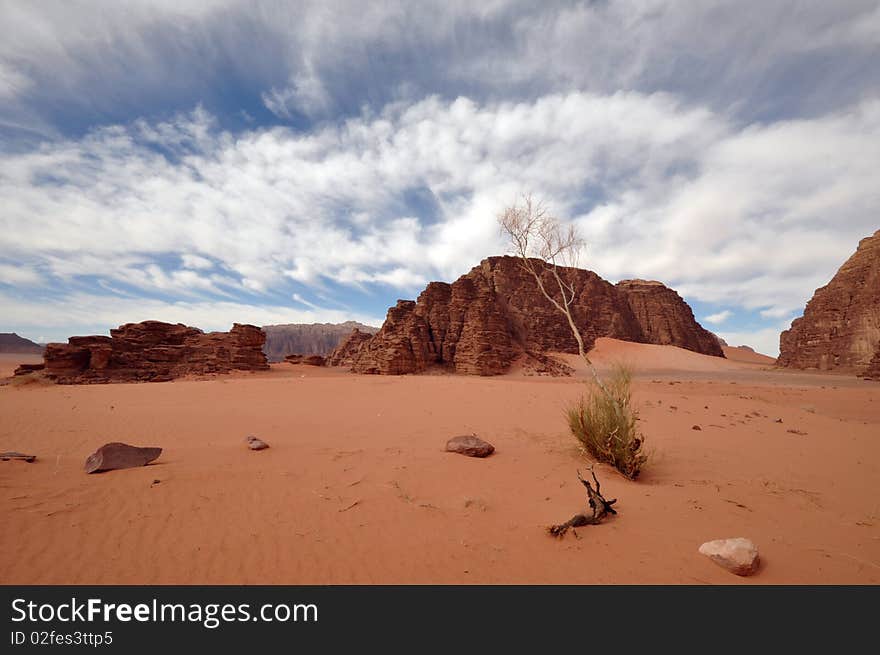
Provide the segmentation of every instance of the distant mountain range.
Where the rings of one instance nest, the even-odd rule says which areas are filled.
[[[40,354],[45,350],[43,346],[20,336],[15,333],[0,333],[0,353],[29,353]]]
[[[355,328],[370,334],[377,332],[378,328],[366,325],[353,321],[349,321],[339,324],[326,323],[320,324],[287,324],[262,326],[267,336],[263,350],[270,362],[278,362],[283,361],[284,357],[291,354],[316,355],[329,355],[341,341],[351,334]]]

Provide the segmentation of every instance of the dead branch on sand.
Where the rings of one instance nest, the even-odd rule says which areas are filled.
[[[589,505],[592,511],[592,515],[578,514],[562,524],[549,526],[546,531],[554,537],[563,537],[570,528],[575,528],[587,525],[595,525],[601,523],[608,514],[617,515],[616,510],[611,506],[616,503],[617,499],[606,500],[600,493],[600,484],[591,466],[590,472],[595,483],[595,490],[589,482],[582,477],[579,470],[577,472],[578,478],[587,490]]]

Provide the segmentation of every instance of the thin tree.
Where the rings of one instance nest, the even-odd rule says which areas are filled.
[[[565,226],[555,217],[549,213],[542,202],[533,200],[531,193],[522,195],[522,201],[505,208],[497,217],[502,230],[508,237],[521,267],[534,278],[541,293],[566,319],[578,347],[578,353],[586,364],[596,384],[608,396],[608,391],[586,352],[583,339],[572,314],[572,305],[577,293],[571,278],[567,281],[560,272],[559,267],[576,268],[585,243],[572,224]],[[551,285],[546,285],[544,273],[549,273],[552,279]]]
[[[567,410],[569,425],[574,435],[593,457],[611,464],[629,478],[635,479],[647,458],[642,449],[645,438],[638,433],[635,413],[631,406],[630,383],[632,374],[626,367],[618,366],[611,373],[608,384],[603,381],[586,352],[582,336],[573,315],[572,306],[579,292],[576,286],[577,277],[571,269],[576,268],[584,243],[573,224],[565,226],[547,211],[542,203],[534,201],[530,193],[519,202],[504,209],[497,217],[502,230],[508,236],[520,266],[533,277],[541,293],[565,318],[578,347],[578,353],[587,366],[598,394],[591,392],[577,404]]]

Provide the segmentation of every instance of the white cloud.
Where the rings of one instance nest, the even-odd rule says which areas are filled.
[[[311,302],[307,300],[297,293],[293,293],[291,297],[296,302],[311,308],[314,309],[320,309],[316,304]]]
[[[26,266],[5,264],[0,263],[0,284],[19,286],[29,286],[38,285],[46,281],[38,271]]]
[[[213,268],[213,262],[205,257],[185,253],[181,255],[182,264],[185,268],[198,270],[205,269],[209,269]]]
[[[769,327],[751,330],[731,331],[721,331],[716,333],[731,346],[747,345],[759,353],[773,357],[779,357],[779,340],[781,331],[788,328],[789,324],[780,323]]]
[[[713,314],[707,316],[703,318],[703,321],[707,322],[714,325],[718,325],[723,323],[733,315],[733,312],[729,310],[723,310],[723,311]]]
[[[122,283],[196,301],[220,294],[268,293],[294,280],[319,290],[332,280],[360,288],[379,282],[415,294],[427,279],[453,279],[504,247],[493,216],[520,191],[533,190],[562,217],[574,217],[589,241],[589,257],[581,262],[609,279],[640,276],[664,281],[691,298],[759,311],[768,319],[797,311],[851,253],[860,238],[876,230],[875,210],[880,201],[875,172],[880,168],[880,101],[869,100],[828,116],[742,128],[706,108],[687,105],[670,94],[615,93],[609,96],[577,92],[547,95],[530,102],[479,103],[463,97],[450,102],[433,97],[301,133],[282,128],[252,130],[234,136],[221,130],[203,109],[168,121],[101,128],[78,140],[54,141],[34,151],[0,154],[0,250],[7,260],[26,261],[68,282],[94,275],[109,285]],[[402,201],[413,188],[434,199],[434,216],[421,216]],[[155,144],[174,153],[165,158]]]
[[[307,71],[299,72],[290,81],[290,85],[281,89],[273,87],[269,91],[261,93],[261,98],[267,109],[280,118],[291,119],[298,113],[311,117],[320,115],[326,112],[331,108],[332,102],[320,79],[310,67]]]
[[[225,331],[230,329],[232,322],[251,323],[257,325],[292,323],[340,322],[354,320],[373,325],[382,324],[380,317],[316,307],[306,310],[284,307],[252,305],[238,302],[166,302],[148,299],[111,297],[86,293],[73,293],[59,300],[48,302],[39,298],[17,298],[0,291],[0,316],[9,317],[9,326],[19,332],[35,334],[38,328],[53,340],[64,340],[72,334],[104,333],[111,328],[125,323],[146,320],[158,320],[195,326],[207,331],[217,330]]]
[[[144,0],[119,3],[0,2],[0,24],[6,28],[0,43],[0,88],[7,98],[21,97],[27,106],[5,108],[20,117],[23,109],[45,110],[27,103],[32,96],[51,105],[93,109],[102,116],[117,102],[129,107],[163,94],[193,90],[196,99],[211,80],[249,80],[270,110],[287,119],[296,110],[312,116],[342,105],[350,115],[364,104],[378,107],[395,100],[410,101],[430,93],[480,95],[480,99],[522,98],[577,89],[607,95],[617,90],[668,91],[730,113],[815,115],[864,97],[864,86],[878,82],[870,58],[877,55],[880,14],[871,0],[802,3],[794,13],[787,4],[747,0],[695,3],[635,0],[580,3],[538,3],[513,0],[474,3],[463,0],[427,0],[417,3],[355,3],[350,0],[316,0],[282,4],[273,0],[163,1]],[[131,84],[131,71],[138,71],[137,84]]]
[[[32,81],[21,71],[14,68],[8,63],[0,61],[0,99],[5,99],[12,98],[25,91],[32,85]]]

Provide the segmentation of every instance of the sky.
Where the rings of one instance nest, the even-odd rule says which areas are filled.
[[[117,2],[0,0],[0,328],[42,342],[95,333],[129,322],[154,318],[225,331],[234,322],[264,324],[355,320],[379,326],[397,298],[414,298],[430,280],[452,281],[487,257],[508,251],[495,217],[523,193],[533,193],[557,217],[576,226],[588,245],[579,262],[612,282],[633,277],[661,280],[684,296],[700,322],[729,341],[777,355],[779,334],[880,222],[880,3],[854,0],[830,2],[625,0],[585,2],[321,2],[160,0]]]

